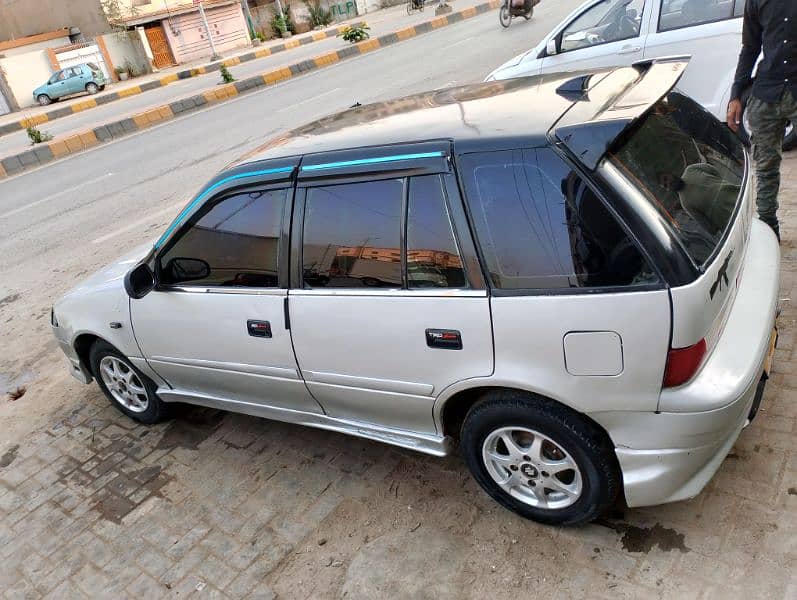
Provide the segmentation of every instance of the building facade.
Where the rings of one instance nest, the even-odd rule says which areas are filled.
[[[84,35],[91,37],[110,32],[110,26],[103,12],[100,0],[0,0],[0,41],[6,41],[77,26]]]

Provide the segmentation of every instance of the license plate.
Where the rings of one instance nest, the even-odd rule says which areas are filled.
[[[770,372],[775,351],[778,337],[778,333],[777,328],[773,328],[772,334],[771,335],[769,347],[766,359],[764,365],[764,373],[768,376]]]

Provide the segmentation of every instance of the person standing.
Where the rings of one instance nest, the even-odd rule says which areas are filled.
[[[746,108],[752,136],[753,150],[757,179],[757,206],[759,218],[770,226],[780,239],[779,225],[777,213],[783,138],[787,121],[797,122],[797,0],[746,0],[743,23],[742,45],[727,113],[727,123],[734,132],[738,131],[743,111],[742,97],[752,82],[752,87]],[[753,80],[752,73],[761,51],[763,56]]]

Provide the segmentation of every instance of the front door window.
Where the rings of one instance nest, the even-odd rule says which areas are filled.
[[[604,0],[589,8],[566,27],[560,35],[560,52],[567,52],[583,48],[634,38],[640,35],[644,4],[644,0]]]

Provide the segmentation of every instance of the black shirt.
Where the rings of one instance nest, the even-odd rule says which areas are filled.
[[[758,98],[766,102],[779,102],[784,90],[789,90],[797,99],[797,0],[747,0],[744,12],[742,46],[731,95],[731,99],[738,99],[751,82],[752,70],[761,51],[764,55],[756,74],[752,93]]]

